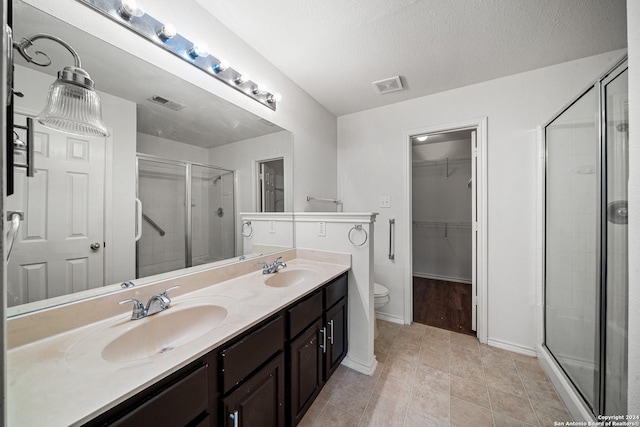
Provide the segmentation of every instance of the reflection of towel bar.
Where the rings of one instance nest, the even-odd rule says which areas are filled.
[[[143,219],[147,221],[160,235],[160,236],[164,236],[166,234],[164,230],[153,220],[146,214],[143,211],[142,215]]]

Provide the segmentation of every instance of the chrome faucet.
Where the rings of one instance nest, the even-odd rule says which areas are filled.
[[[278,257],[278,258],[274,260],[273,264],[270,265],[269,263],[261,261],[260,264],[262,264],[263,269],[262,273],[265,274],[269,274],[276,273],[278,272],[280,268],[284,268],[287,267],[286,263],[278,261],[283,257]]]
[[[167,309],[171,307],[171,300],[168,296],[168,292],[175,289],[180,288],[180,284],[172,287],[159,294],[153,295],[148,301],[146,307],[138,299],[127,299],[119,302],[119,304],[123,304],[133,302],[134,305],[131,318],[133,320],[141,319]]]

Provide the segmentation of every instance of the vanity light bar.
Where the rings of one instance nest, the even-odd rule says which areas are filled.
[[[272,93],[263,86],[249,79],[247,75],[232,68],[226,60],[216,57],[208,52],[206,45],[189,40],[177,32],[173,25],[166,23],[162,23],[140,9],[134,0],[77,0],[82,3],[109,17],[116,22],[130,29],[145,38],[195,66],[226,84],[275,111],[277,102],[281,101],[281,95],[277,93]]]

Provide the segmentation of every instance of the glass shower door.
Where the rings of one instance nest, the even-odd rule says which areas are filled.
[[[546,127],[545,218],[546,222],[545,281],[545,344],[591,408],[597,407],[596,400],[599,381],[598,321],[599,317],[598,240],[597,225],[599,216],[598,209],[599,185],[598,172],[599,150],[598,91],[593,87]]]
[[[604,233],[602,238],[606,243],[606,271],[603,279],[605,283],[606,316],[605,325],[604,369],[605,393],[604,412],[609,415],[626,414],[627,366],[627,338],[628,324],[627,313],[628,291],[628,231],[627,227],[628,211],[628,192],[627,188],[628,178],[628,69],[618,74],[614,74],[603,82],[603,99],[605,100],[606,124],[606,212],[602,212],[607,224],[603,228]]]
[[[137,158],[138,175],[138,198],[141,203],[137,208],[143,210],[137,214],[142,223],[137,225],[140,237],[137,243],[137,266],[136,277],[144,277],[187,267],[186,266],[185,221],[186,181],[186,165],[176,164],[156,160]]]
[[[545,129],[546,154],[545,197],[545,345],[595,415],[617,415],[626,413],[627,392],[628,276],[628,76],[627,62],[623,61],[599,80],[575,102],[555,118]]]

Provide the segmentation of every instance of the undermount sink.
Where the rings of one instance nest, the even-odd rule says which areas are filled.
[[[227,317],[228,312],[226,308],[216,305],[193,306],[180,310],[168,310],[141,320],[139,324],[134,326],[111,341],[105,346],[101,354],[103,359],[109,362],[126,362],[145,358],[164,353],[189,342],[211,331]]]
[[[298,268],[294,269],[285,269],[271,275],[265,280],[265,284],[272,287],[288,287],[298,285],[303,283],[306,281],[314,279],[318,274],[316,270],[303,268]]]
[[[102,328],[94,331],[75,343],[66,353],[65,360],[70,366],[89,368],[95,367],[95,363],[125,363],[148,360],[190,343],[212,331],[222,323],[232,311],[237,311],[237,302],[227,297],[206,297],[175,301],[169,309],[139,320],[121,317]]]

